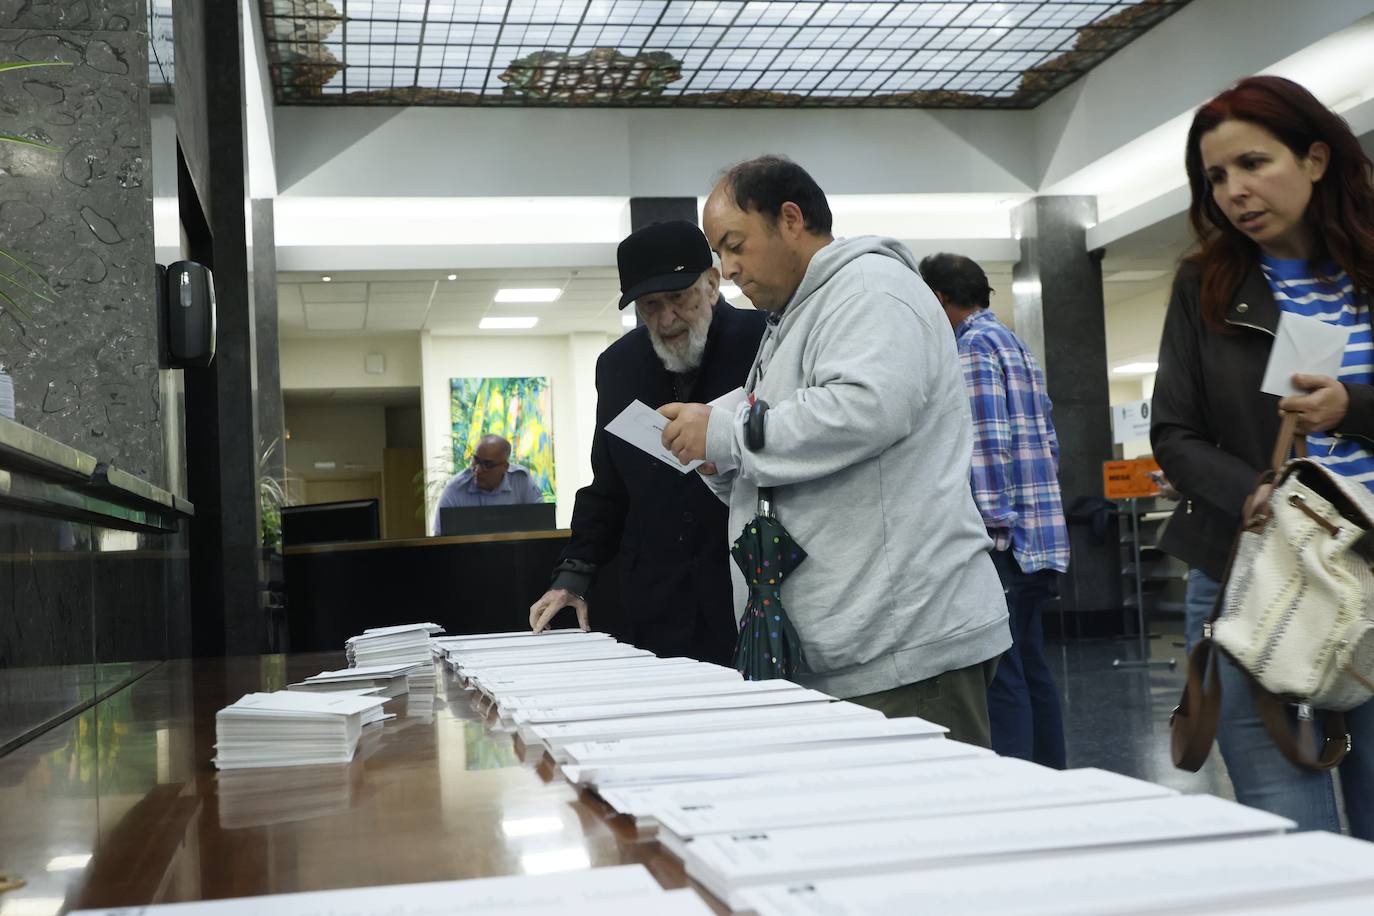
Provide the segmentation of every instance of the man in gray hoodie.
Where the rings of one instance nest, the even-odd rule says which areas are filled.
[[[938,301],[921,279],[913,255],[897,241],[873,237],[833,239],[829,206],[821,189],[803,169],[783,157],[768,156],[731,167],[708,197],[703,227],[728,279],[771,315],[744,390],[770,405],[763,421],[764,447],[747,447],[748,404],[727,411],[700,404],[667,404],[660,410],[670,421],[662,440],[683,463],[703,458],[713,488],[729,506],[731,540],[756,513],[759,487],[772,487],[774,512],[809,556],[782,587],[782,602],[798,631],[809,670],[797,682],[895,715],[917,715],[947,726],[953,739],[989,745],[986,691],[999,657],[1011,644],[1005,599],[989,551],[992,546],[968,485],[973,443],[970,413],[954,337]],[[748,596],[738,568],[733,573],[737,620]]]

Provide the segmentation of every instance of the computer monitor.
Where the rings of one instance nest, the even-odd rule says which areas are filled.
[[[556,529],[555,513],[556,503],[549,503],[464,507],[444,507],[439,510],[441,535],[488,534],[521,531],[543,531]]]
[[[282,507],[282,537],[284,546],[346,541],[375,540],[379,538],[379,500],[367,499]]]

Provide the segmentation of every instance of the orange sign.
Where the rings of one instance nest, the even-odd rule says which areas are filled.
[[[1137,459],[1105,462],[1103,466],[1104,482],[1104,496],[1109,499],[1122,499],[1134,497],[1147,497],[1159,494],[1159,486],[1150,476],[1150,472],[1160,472],[1159,464],[1152,458]]]

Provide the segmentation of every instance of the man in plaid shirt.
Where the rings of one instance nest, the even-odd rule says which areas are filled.
[[[993,557],[1006,592],[1014,646],[1002,658],[987,695],[994,751],[1063,769],[1066,759],[1060,698],[1043,650],[1042,608],[1055,594],[1057,574],[1068,570],[1069,545],[1057,475],[1058,445],[1043,373],[1024,343],[988,310],[990,290],[984,271],[971,259],[953,254],[936,254],[922,260],[919,271],[941,302],[953,327],[972,409],[974,445],[971,479],[974,496],[994,545]]]

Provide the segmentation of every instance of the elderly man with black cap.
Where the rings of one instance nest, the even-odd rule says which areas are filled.
[[[672,402],[708,402],[743,385],[765,327],[763,312],[733,308],[719,295],[720,276],[703,233],[688,221],[658,223],[632,233],[619,245],[617,256],[621,289],[620,308],[633,303],[643,324],[619,339],[602,354],[596,366],[597,416],[591,456],[593,482],[576,493],[571,540],[555,569],[551,587],[530,609],[531,628],[541,632],[561,609],[572,606],[583,629],[589,627],[589,609],[585,597],[598,569],[620,555],[622,598],[632,632],[618,635],[663,657],[682,656],[723,664],[730,663],[736,635],[727,538],[727,510],[697,474],[682,474],[605,431],[605,426],[636,399],[653,408]]]

